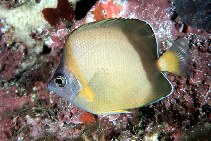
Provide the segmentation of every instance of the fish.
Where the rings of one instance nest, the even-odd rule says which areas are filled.
[[[147,22],[135,19],[107,19],[105,20],[88,23],[72,31],[66,41],[63,51],[61,61],[48,85],[48,89],[85,111],[95,114],[100,115],[124,113],[129,113],[129,110],[132,109],[145,106],[162,99],[173,93],[174,88],[167,76],[168,72],[174,73],[178,75],[186,75],[186,67],[188,58],[188,44],[186,38],[180,38],[175,41],[170,49],[161,55],[152,27]]]

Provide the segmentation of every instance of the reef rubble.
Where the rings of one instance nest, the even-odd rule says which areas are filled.
[[[38,140],[53,140],[57,141],[64,140],[135,140],[170,140],[174,141],[185,140],[210,140],[211,122],[211,35],[209,30],[198,29],[190,26],[182,22],[175,10],[174,2],[170,0],[108,0],[92,1],[94,5],[80,21],[63,17],[55,24],[50,24],[43,16],[42,10],[46,8],[51,8],[55,10],[58,2],[68,2],[73,8],[69,14],[75,14],[74,11],[77,1],[73,0],[52,0],[52,3],[42,0],[26,0],[21,3],[17,3],[13,0],[0,0],[0,9],[7,11],[0,14],[0,141],[15,140],[21,141]],[[189,76],[187,78],[169,74],[169,77],[175,88],[174,93],[166,98],[147,106],[131,110],[129,114],[104,115],[98,116],[85,112],[47,90],[47,83],[52,76],[60,60],[63,47],[68,34],[73,30],[83,24],[98,20],[109,18],[134,18],[147,21],[152,26],[157,38],[161,53],[170,48],[174,40],[180,37],[184,37],[188,39],[190,51]],[[42,19],[36,24],[24,21],[29,17]],[[17,24],[19,18],[23,19],[24,24]],[[29,9],[31,13],[37,12],[40,14],[30,15]]]

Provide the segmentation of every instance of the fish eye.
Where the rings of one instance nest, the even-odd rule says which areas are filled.
[[[62,88],[65,87],[67,82],[65,76],[61,74],[59,74],[54,78],[54,82],[57,86]]]

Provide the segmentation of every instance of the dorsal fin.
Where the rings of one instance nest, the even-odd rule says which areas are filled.
[[[135,19],[108,19],[100,21],[94,22],[93,22],[83,25],[79,28],[74,31],[73,33],[74,35],[74,32],[79,33],[83,31],[92,29],[101,28],[112,28],[120,30],[132,40],[130,41],[133,42],[132,36],[131,39],[130,37],[131,33],[132,34],[136,36],[140,39],[141,43],[139,44],[145,44],[145,46],[147,46],[149,52],[153,54],[157,59],[158,55],[158,52],[157,45],[154,33],[150,25],[144,21],[139,20]],[[112,36],[111,37],[112,39]],[[145,42],[142,42],[143,41]]]

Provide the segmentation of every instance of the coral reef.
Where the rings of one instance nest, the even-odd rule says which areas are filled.
[[[180,17],[182,21],[191,26],[201,29],[211,30],[211,17],[210,13],[211,5],[207,0],[196,0],[198,1],[190,0],[184,0],[182,1],[178,0],[174,0],[175,6],[176,6],[176,10]]]
[[[46,8],[56,8],[57,0],[49,2],[42,0],[28,0],[21,3],[17,3],[13,0],[0,0],[0,7],[0,107],[0,140],[4,141],[11,140],[25,141],[34,140],[113,140],[172,140],[176,141],[181,140],[210,140],[211,124],[211,64],[210,60],[211,56],[211,35],[208,31],[196,29],[182,22],[175,10],[174,3],[170,0],[131,0],[127,1],[123,0],[101,0],[96,3],[82,20],[76,22],[70,18],[63,17],[56,25],[51,27],[42,15],[42,10]],[[52,93],[48,91],[46,86],[57,66],[60,60],[63,47],[68,34],[73,30],[83,24],[101,19],[116,18],[134,18],[144,20],[150,24],[155,32],[161,53],[170,47],[174,40],[182,36],[188,39],[190,50],[190,58],[188,74],[188,78],[169,74],[169,77],[175,88],[173,94],[157,102],[147,106],[131,110],[129,114],[124,114],[97,116],[83,111]],[[41,20],[37,20],[36,25],[32,20],[40,17]],[[75,7],[76,0],[71,4]],[[23,21],[18,23],[18,17]],[[28,13],[29,10],[33,10],[32,14]]]
[[[32,45],[36,43],[34,41],[30,36],[30,34],[33,29],[42,28],[44,27],[49,23],[43,18],[41,10],[45,8],[46,7],[56,7],[57,3],[57,0],[49,1],[45,1],[43,0],[39,2],[41,3],[36,3],[36,1],[32,0],[28,0],[26,3],[21,6],[18,7],[13,9],[8,9],[3,6],[5,5],[1,5],[0,10],[0,17],[2,18],[6,18],[6,22],[11,25],[15,28],[15,33],[18,38],[22,41],[29,46],[34,46]],[[8,7],[7,4],[6,7]]]

